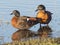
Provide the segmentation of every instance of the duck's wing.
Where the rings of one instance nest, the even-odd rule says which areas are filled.
[[[17,23],[18,28],[21,29],[27,29],[31,27],[27,24],[27,17],[21,16],[23,17],[19,17]]]
[[[52,14],[54,14],[49,11],[45,11],[47,14],[48,18],[46,22],[48,24],[52,19]]]
[[[13,17],[11,22],[12,22],[13,27],[17,28],[18,29],[27,29],[31,28],[34,24],[31,24],[27,22],[27,16],[19,16],[21,17],[16,18],[18,17]]]

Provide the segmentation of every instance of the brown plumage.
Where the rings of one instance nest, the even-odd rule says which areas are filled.
[[[47,26],[50,22],[52,18],[52,13],[50,11],[46,11],[46,7],[45,6],[41,4],[42,5],[38,5],[36,12],[37,10],[37,22],[40,22],[40,27],[41,25],[42,24],[47,24]]]
[[[31,21],[27,22],[27,18],[29,17],[25,16],[20,16],[20,15],[19,11],[15,10],[10,14],[14,14],[15,16],[14,15],[11,21],[12,25],[12,26],[18,29],[28,29],[34,25],[37,23],[35,21],[29,22]]]
[[[27,16],[20,16],[20,15],[19,11],[15,10],[10,14],[14,14],[15,16],[14,15],[11,21],[11,22],[13,26],[14,27],[20,29],[28,29],[34,25],[38,24],[36,23],[45,24],[49,24],[52,18],[51,14],[52,16],[52,13],[48,11],[45,11],[46,14],[47,12],[47,16],[48,18],[47,19],[43,19],[36,17],[37,18],[33,17],[29,17],[29,19],[31,20],[27,21],[28,16],[27,18]],[[43,20],[47,20],[45,22],[41,21]]]

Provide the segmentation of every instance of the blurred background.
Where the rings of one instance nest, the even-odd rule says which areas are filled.
[[[52,17],[52,21],[49,23],[49,27],[53,30],[52,35],[54,37],[60,37],[60,0],[54,0],[56,1],[48,0],[0,0],[0,36],[4,37],[4,42],[11,42],[12,40],[11,39],[11,35],[18,30],[11,25],[11,20],[13,16],[14,15],[10,15],[10,13],[14,10],[19,10],[21,14],[21,16],[27,16],[36,17],[36,13],[35,10],[36,10],[38,5],[42,4],[46,6],[46,10],[47,10],[53,13]],[[29,30],[36,31],[39,29],[39,24],[38,24],[34,26]]]

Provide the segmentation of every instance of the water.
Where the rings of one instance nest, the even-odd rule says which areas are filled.
[[[12,16],[10,14],[13,10],[19,10],[21,14],[21,16],[31,16],[31,17],[35,17],[36,16],[36,13],[35,11],[37,7],[39,4],[44,4],[46,6],[47,10],[51,11],[54,14],[52,15],[52,20],[49,25],[52,28],[53,31],[53,37],[60,37],[60,16],[59,16],[60,15],[60,9],[59,8],[60,8],[60,0],[55,0],[55,1],[52,1],[52,0],[0,0],[0,37],[1,35],[4,36],[4,42],[10,42],[11,41],[11,36],[13,33],[18,30],[13,27],[10,22],[11,22],[11,19],[12,19],[13,15]],[[35,25],[35,27],[33,26],[31,29],[31,30],[33,30],[33,31],[37,31],[39,27],[39,24]],[[6,23],[6,22],[9,22],[9,23]],[[3,23],[1,24],[1,23]],[[2,22],[1,22],[2,21]]]

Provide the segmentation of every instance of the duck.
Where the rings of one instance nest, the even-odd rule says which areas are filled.
[[[52,18],[52,14],[54,14],[49,11],[47,11],[45,6],[41,4],[40,6],[39,4],[36,10],[37,12],[36,19],[37,17],[37,22],[40,22],[40,26],[41,28],[41,24],[47,24],[48,27],[48,24],[51,22]]]
[[[17,10],[13,10],[11,14],[9,15],[14,15],[11,20],[11,23],[14,28],[21,29],[28,29],[32,27],[32,26],[36,24],[35,22],[30,23],[30,22],[27,21],[27,18],[29,18],[29,16],[20,16],[20,12]]]
[[[27,25],[26,20],[27,17],[23,16],[20,16],[20,12],[17,10],[12,10],[14,11],[10,14],[13,15],[14,15],[11,20],[11,23],[14,28],[21,29],[28,29],[29,27],[29,25]]]

